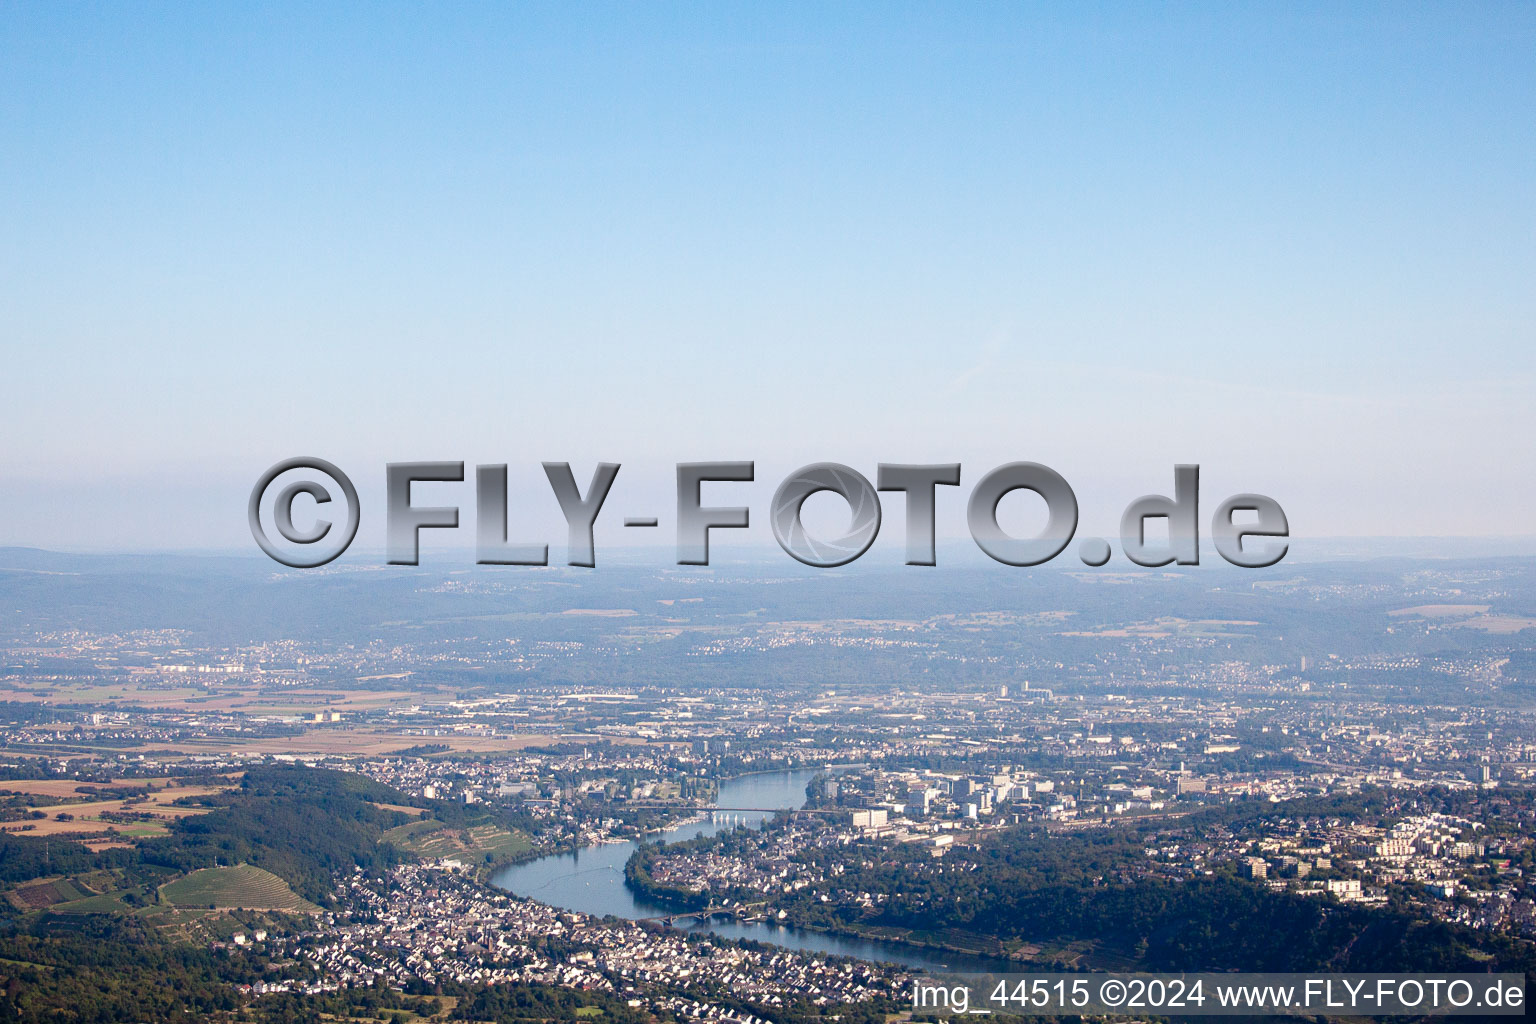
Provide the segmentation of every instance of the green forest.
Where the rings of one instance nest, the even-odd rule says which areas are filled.
[[[140,894],[177,876],[202,868],[248,863],[278,875],[303,897],[321,906],[333,903],[333,874],[358,866],[373,870],[394,864],[402,854],[380,838],[386,830],[410,819],[404,813],[376,808],[370,801],[409,804],[405,795],[357,775],[289,765],[253,767],[235,791],[201,799],[218,805],[209,813],[178,819],[167,837],[147,840],[130,849],[90,850],[82,844],[58,838],[0,835],[0,880],[8,885],[44,877],[110,870],[131,888],[120,913],[64,915],[21,911],[0,900],[0,1021],[166,1021],[201,1019],[242,1005],[234,985],[260,979],[262,966],[241,954],[217,955],[203,946],[175,941],[130,912]],[[289,1019],[280,1008],[272,1019]]]
[[[875,859],[852,856],[841,850],[809,850],[804,857],[843,864],[838,888],[887,894],[873,909],[823,901],[810,889],[784,895],[774,903],[797,925],[841,931],[932,934],[951,929],[997,941],[1003,949],[1024,944],[1086,942],[1124,962],[1153,971],[1530,971],[1536,964],[1532,943],[1429,919],[1396,904],[1374,908],[1275,890],[1224,871],[1191,880],[1153,879],[1130,869],[1142,859],[1142,836],[1135,828],[1109,829],[1062,836],[1027,826],[990,837],[977,847],[952,850],[940,870],[924,849],[897,846]],[[1211,813],[1209,821],[1230,820],[1241,811],[1222,809]],[[1368,814],[1373,795],[1354,798],[1357,813]]]

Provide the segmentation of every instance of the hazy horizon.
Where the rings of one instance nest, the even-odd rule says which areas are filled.
[[[1536,134],[1536,7],[1302,6],[1244,10],[1180,5],[1113,12],[1034,6],[920,8],[840,7],[272,7],[188,7],[172,19],[135,8],[8,5],[0,20],[0,204],[8,395],[0,416],[0,544],[151,549],[246,547],[245,497],[264,468],[288,456],[319,455],[347,469],[364,495],[362,547],[378,544],[384,463],[422,458],[511,465],[514,531],[562,539],[539,461],[623,462],[609,515],[656,514],[670,536],[674,462],[756,459],[759,482],[736,489],[762,523],[776,481],[805,462],[962,462],[963,487],[941,497],[940,531],[963,536],[957,510],[982,472],[1020,458],[1053,466],[1078,490],[1084,535],[1111,535],[1128,500],[1170,489],[1175,462],[1202,464],[1204,510],[1235,492],[1262,492],[1283,504],[1296,536],[1499,536],[1518,531],[1536,497],[1529,459],[1536,377]]]

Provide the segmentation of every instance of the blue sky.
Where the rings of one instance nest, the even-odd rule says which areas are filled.
[[[1207,508],[1234,491],[1266,492],[1285,505],[1298,535],[1531,534],[1536,311],[1536,8],[1528,4],[811,5],[101,5],[14,3],[0,7],[0,315],[6,364],[0,433],[0,542],[68,548],[249,547],[243,500],[261,469],[289,455],[320,454],[351,471],[368,499],[389,459],[507,461],[527,494],[526,529],[559,527],[537,462],[618,460],[625,512],[667,512],[673,462],[715,458],[758,460],[757,508],[783,473],[803,462],[962,461],[968,485],[996,463],[1025,458],[1053,465],[1078,489],[1086,529],[1108,531],[1133,496],[1171,487],[1174,462],[1202,463]]]

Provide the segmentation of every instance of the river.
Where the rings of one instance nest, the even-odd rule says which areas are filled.
[[[640,897],[625,885],[624,866],[637,847],[633,842],[594,845],[571,853],[554,854],[499,870],[491,882],[517,895],[574,911],[636,919],[656,916],[667,910]],[[901,943],[867,940],[787,927],[773,923],[712,920],[687,927],[737,939],[751,939],[797,950],[829,953],[902,964],[919,969],[986,972],[1018,969],[1003,959],[931,950]],[[819,771],[810,769],[746,775],[721,784],[717,801],[720,807],[793,809],[804,805],[806,785]],[[771,811],[721,811],[713,815],[714,820],[677,826],[652,837],[667,842],[711,834],[740,825],[758,826]]]

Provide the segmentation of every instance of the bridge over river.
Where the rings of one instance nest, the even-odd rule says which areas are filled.
[[[513,893],[551,905],[598,916],[611,915],[706,931],[727,937],[766,942],[793,949],[902,963],[923,970],[1002,971],[1012,969],[1007,961],[934,951],[907,945],[785,928],[764,907],[759,916],[754,908],[710,906],[691,912],[672,910],[644,900],[625,885],[624,868],[637,846],[635,842],[598,844],[575,852],[554,853],[500,869],[492,881]],[[818,772],[817,768],[755,774],[721,782],[718,805],[704,806],[671,801],[635,801],[630,806],[655,806],[697,815],[708,813],[716,819],[674,826],[654,837],[668,843],[718,832],[739,824],[750,824],[783,811],[792,811],[806,800],[806,786]],[[801,812],[825,815],[839,812],[815,809]],[[726,821],[737,815],[746,821]]]
[[[735,906],[711,905],[697,910],[683,911],[636,919],[638,923],[657,923],[672,926],[679,920],[692,920],[702,923],[717,917],[724,917],[736,920],[743,919],[743,913],[760,910],[766,905],[766,901],[750,904],[740,904]],[[744,919],[751,920],[757,919],[750,916]]]

